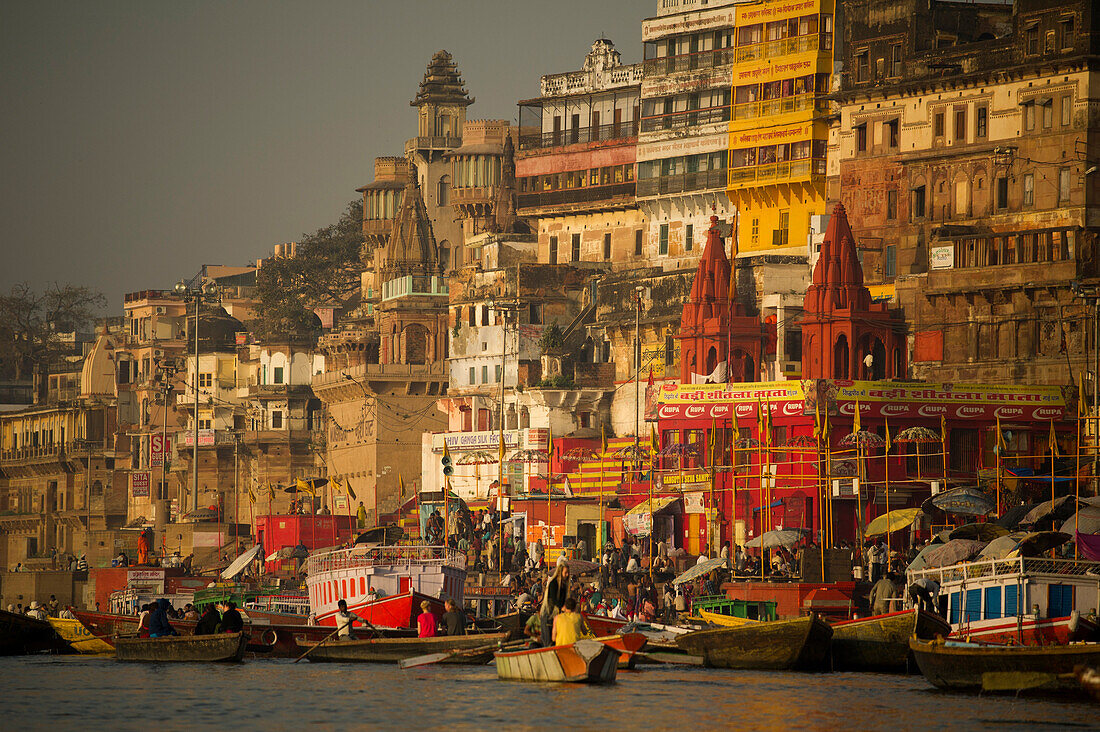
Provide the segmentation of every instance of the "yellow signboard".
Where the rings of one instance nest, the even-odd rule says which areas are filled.
[[[769,127],[758,127],[730,133],[730,149],[738,149],[797,142],[814,138],[823,139],[826,133],[823,128],[820,135],[814,135],[814,122],[801,122],[799,123]]]
[[[736,27],[742,27],[816,14],[820,12],[831,13],[834,7],[834,0],[768,0],[758,3],[747,3],[737,8],[736,17]]]

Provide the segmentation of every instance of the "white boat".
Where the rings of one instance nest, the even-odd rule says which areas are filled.
[[[1097,610],[1100,599],[1100,563],[1032,557],[1013,557],[1001,559],[967,562],[945,567],[911,571],[907,572],[907,587],[921,577],[932,579],[940,585],[939,601],[946,604],[944,613],[952,628],[951,636],[981,642],[1033,645],[1063,644],[1075,641],[1099,640],[1100,626],[1085,617]]]
[[[364,546],[311,554],[307,561],[307,585],[310,607],[320,625],[334,625],[338,601],[346,599],[349,610],[373,624],[392,628],[413,627],[420,612],[420,601],[430,600],[434,612],[442,613],[442,598],[452,598],[460,608],[463,604],[466,573],[464,553],[441,546]],[[381,599],[367,601],[372,587]]]

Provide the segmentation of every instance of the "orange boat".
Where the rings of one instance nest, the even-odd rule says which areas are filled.
[[[619,668],[633,669],[635,663],[635,654],[640,652],[646,647],[647,639],[642,633],[626,633],[595,638],[593,639],[619,651],[620,655],[618,663]]]
[[[572,644],[512,652],[502,652],[494,654],[499,679],[506,680],[593,683],[609,683],[614,681],[621,652],[607,644],[591,639],[581,639]]]

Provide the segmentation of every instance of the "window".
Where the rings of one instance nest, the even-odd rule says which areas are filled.
[[[1060,48],[1063,50],[1068,50],[1073,48],[1075,40],[1074,18],[1070,18],[1062,19],[1059,23]]]
[[[1053,124],[1053,100],[1046,100],[1042,106],[1042,111],[1043,129],[1050,129]]]
[[[571,235],[571,261],[575,262],[580,261],[581,249],[581,236],[578,232]]]
[[[674,336],[669,335],[665,338],[664,361],[664,365],[669,366],[675,364],[677,350]]]
[[[557,251],[558,247],[558,238],[555,236],[551,236],[549,242],[549,264],[553,265],[557,265],[558,255]]]
[[[1001,177],[996,179],[996,208],[999,210],[1008,209],[1008,181],[1007,177]]]
[[[865,152],[867,149],[867,127],[866,123],[855,126],[856,140],[856,148],[857,152]]]
[[[1072,97],[1067,95],[1062,97],[1061,102],[1061,122],[1062,126],[1067,127],[1071,125],[1072,117]]]
[[[759,240],[759,218],[753,218],[751,221],[751,239],[752,243],[757,243]]]
[[[889,278],[896,276],[896,245],[888,245],[885,247],[884,266],[884,276]]]
[[[773,234],[773,245],[778,246],[784,246],[788,244],[789,238],[789,223],[790,215],[789,210],[780,210],[779,215],[779,222],[777,230]]]
[[[659,255],[668,255],[668,246],[669,224],[661,224],[659,230]]]
[[[887,191],[886,208],[886,218],[889,220],[897,220],[897,189]]]
[[[913,219],[920,219],[925,217],[926,199],[926,186],[922,185],[912,189],[911,193],[912,209],[911,215]]]
[[[476,385],[476,367],[469,367],[469,385]]]
[[[1071,172],[1070,168],[1061,168],[1059,171],[1059,203],[1068,203],[1070,199],[1070,190]]]
[[[693,239],[694,235],[693,224],[687,224],[685,230],[685,241],[684,245],[685,251],[692,251],[693,247]]]
[[[472,327],[472,326],[476,326],[476,306],[470,305],[468,308],[468,325]]]
[[[284,384],[284,367],[276,367],[273,369],[274,375],[274,384]]]
[[[899,120],[895,119],[885,123],[884,128],[887,146],[891,148],[897,148],[899,145]]]
[[[934,116],[934,137],[943,137],[944,135],[945,127],[944,112],[937,112]]]
[[[603,259],[608,261],[611,257],[612,251],[612,247],[611,234],[606,232],[603,237]]]
[[[1037,23],[1025,29],[1025,52],[1029,55],[1037,55],[1039,52],[1039,28]]]
[[[988,108],[985,106],[976,107],[976,118],[975,137],[979,139],[983,139],[987,137],[988,123]]]
[[[487,306],[481,306],[481,325],[486,326],[490,325],[490,308]]]
[[[198,426],[200,430],[208,430],[212,429],[212,419],[208,418],[200,418],[198,421]],[[37,439],[35,441],[37,445]],[[37,438],[36,434],[35,437]]]
[[[1024,128],[1027,132],[1035,129],[1035,106],[1034,102],[1028,102],[1023,105],[1024,123]]]
[[[499,364],[494,366],[494,380],[497,384],[501,382],[501,367]]]
[[[439,179],[437,189],[437,206],[444,206],[448,205],[449,199],[450,180],[448,175],[444,175]]]
[[[902,44],[893,44],[891,47],[890,77],[900,77],[902,72]]]
[[[483,384],[488,382],[488,365],[483,365],[481,368],[481,380]]]
[[[1029,207],[1034,205],[1034,174],[1026,174],[1023,179],[1023,205]]]
[[[634,252],[635,256],[642,256],[643,252],[643,240],[644,234],[643,230],[635,230],[635,243]]]
[[[955,110],[955,120],[954,139],[959,142],[966,142],[966,112],[965,108]]]
[[[271,411],[271,425],[273,429],[282,429],[283,425],[283,415],[282,411]]]
[[[870,80],[869,53],[865,50],[856,54],[856,83],[862,83]]]
[[[200,373],[198,376],[198,382],[199,388],[208,388],[212,387],[212,373]]]

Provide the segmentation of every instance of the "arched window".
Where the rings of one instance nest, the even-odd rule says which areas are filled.
[[[449,243],[446,239],[439,242],[439,249],[440,265],[444,271],[448,271],[451,264],[451,248]]]
[[[449,202],[450,176],[444,175],[440,177],[437,186],[437,206],[446,206]]]
[[[841,334],[834,345],[834,360],[833,358],[834,371],[833,378],[842,379],[850,379],[849,362],[849,345],[846,335]]]

